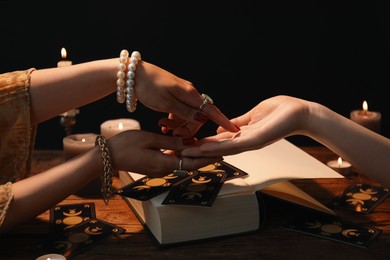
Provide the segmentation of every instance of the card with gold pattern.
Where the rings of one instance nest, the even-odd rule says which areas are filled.
[[[349,222],[342,219],[337,216],[326,214],[312,214],[308,213],[297,216],[289,223],[283,227],[289,230],[299,232],[305,234],[335,241],[355,246],[366,248],[381,234],[382,230],[369,226],[360,225]]]
[[[65,231],[56,234],[52,237],[38,244],[36,249],[41,253],[54,253],[63,255],[68,258],[72,257],[76,254],[80,253],[89,248],[95,245],[97,242],[110,235],[118,235],[123,233],[126,231],[124,229],[116,225],[109,223],[97,218],[93,218],[83,222],[70,228]]]
[[[330,203],[330,207],[348,210],[361,213],[370,213],[383,201],[390,195],[389,189],[381,186],[359,183],[350,186],[346,189],[344,191],[341,195],[336,198]]]
[[[186,180],[179,185],[173,187],[169,192],[162,204],[177,205],[202,206],[205,207],[211,207],[217,196],[227,176],[225,172],[199,172],[195,176]]]
[[[50,224],[51,231],[55,233],[65,231],[70,228],[85,221],[87,221],[96,217],[95,208],[94,203],[79,203],[75,204],[67,204],[57,205],[50,209]]]

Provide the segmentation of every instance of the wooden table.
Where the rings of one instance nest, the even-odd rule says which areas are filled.
[[[220,259],[316,259],[390,259],[390,199],[387,199],[378,206],[372,214],[365,214],[336,210],[336,213],[345,219],[359,224],[370,225],[383,230],[382,234],[366,249],[290,231],[281,227],[297,209],[295,206],[271,200],[271,204],[263,227],[259,232],[180,245],[164,249],[158,249],[147,232],[126,203],[121,197],[116,197],[110,201],[109,205],[105,205],[100,196],[92,197],[83,197],[71,195],[60,204],[91,202],[95,204],[97,217],[108,222],[118,225],[126,229],[125,234],[108,237],[85,252],[71,259]],[[49,237],[49,210],[1,238],[0,252],[0,259],[34,259],[39,255],[34,251],[38,241]],[[360,173],[356,179],[332,179],[296,180],[292,182],[297,186],[324,204],[328,203],[354,181],[373,182]],[[38,173],[62,162],[63,155],[61,151],[35,151],[33,166],[33,172]],[[336,159],[339,157],[323,146],[302,147],[302,149],[324,163],[330,160]],[[119,180],[115,180],[115,185],[120,185]]]

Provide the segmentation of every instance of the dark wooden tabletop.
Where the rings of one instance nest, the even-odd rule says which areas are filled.
[[[271,199],[267,203],[267,210],[264,225],[258,232],[184,244],[162,249],[157,248],[149,234],[123,199],[117,195],[106,206],[100,196],[84,196],[72,195],[59,204],[68,204],[90,202],[95,204],[97,218],[101,219],[124,228],[127,232],[117,236],[111,235],[81,254],[76,255],[71,259],[220,259],[332,259],[390,259],[390,199],[386,199],[371,214],[365,214],[335,209],[336,213],[344,219],[359,224],[372,226],[382,230],[381,235],[366,248],[362,248],[299,233],[281,228],[298,209],[296,206]],[[0,245],[0,259],[34,259],[39,255],[35,250],[39,241],[49,237],[49,210],[2,237]],[[362,174],[358,172],[355,178],[333,179],[294,180],[293,183],[319,201],[326,205],[346,188],[354,182],[377,184]],[[39,173],[64,161],[62,151],[35,151],[33,165],[33,173]],[[300,147],[305,151],[324,163],[339,157],[323,146],[313,146],[311,147]],[[115,179],[114,185],[120,186],[119,180]]]

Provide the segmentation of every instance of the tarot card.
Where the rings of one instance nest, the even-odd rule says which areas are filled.
[[[303,214],[298,216],[284,227],[286,229],[322,238],[351,245],[365,248],[376,238],[381,234],[381,230],[373,227],[360,225],[345,221],[336,216],[325,214]]]
[[[358,183],[359,184],[354,184],[345,189],[344,192],[330,203],[330,207],[339,208],[361,213],[370,213],[383,201],[387,198],[390,193],[388,188],[384,188],[384,187],[366,184]]]
[[[154,178],[146,176],[130,184],[124,186],[116,191],[117,194],[123,196],[132,198],[143,201],[148,200],[165,192],[169,190],[173,186],[196,174],[195,172],[187,172],[186,175],[181,175],[181,176],[171,173],[163,177]]]
[[[217,196],[226,178],[227,174],[224,172],[199,172],[193,177],[188,179],[176,186],[172,187],[162,204],[177,205],[187,205],[196,206],[211,207]]]
[[[89,248],[95,245],[97,241],[99,241],[104,238],[110,235],[116,235],[124,233],[126,231],[124,229],[118,226],[104,221],[99,219],[94,218],[83,222],[67,230],[57,234],[51,238],[46,240],[41,243],[37,244],[37,250],[42,253],[54,253],[61,254],[68,258]]]
[[[217,173],[222,172],[226,173],[227,176],[225,181],[236,178],[248,176],[249,175],[245,172],[224,161],[220,161],[222,162],[217,162],[198,169],[199,172],[212,172]]]
[[[85,221],[87,221],[96,217],[95,208],[94,203],[80,203],[76,204],[69,204],[57,205],[50,209],[50,227],[52,232],[55,233],[65,231],[70,228]]]

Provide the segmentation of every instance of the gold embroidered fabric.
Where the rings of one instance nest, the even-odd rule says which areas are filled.
[[[3,221],[7,209],[9,204],[12,199],[12,183],[16,181],[27,177],[30,171],[31,157],[35,139],[36,125],[31,125],[30,114],[30,98],[29,94],[30,76],[34,68],[26,70],[11,72],[0,74],[0,226]]]

